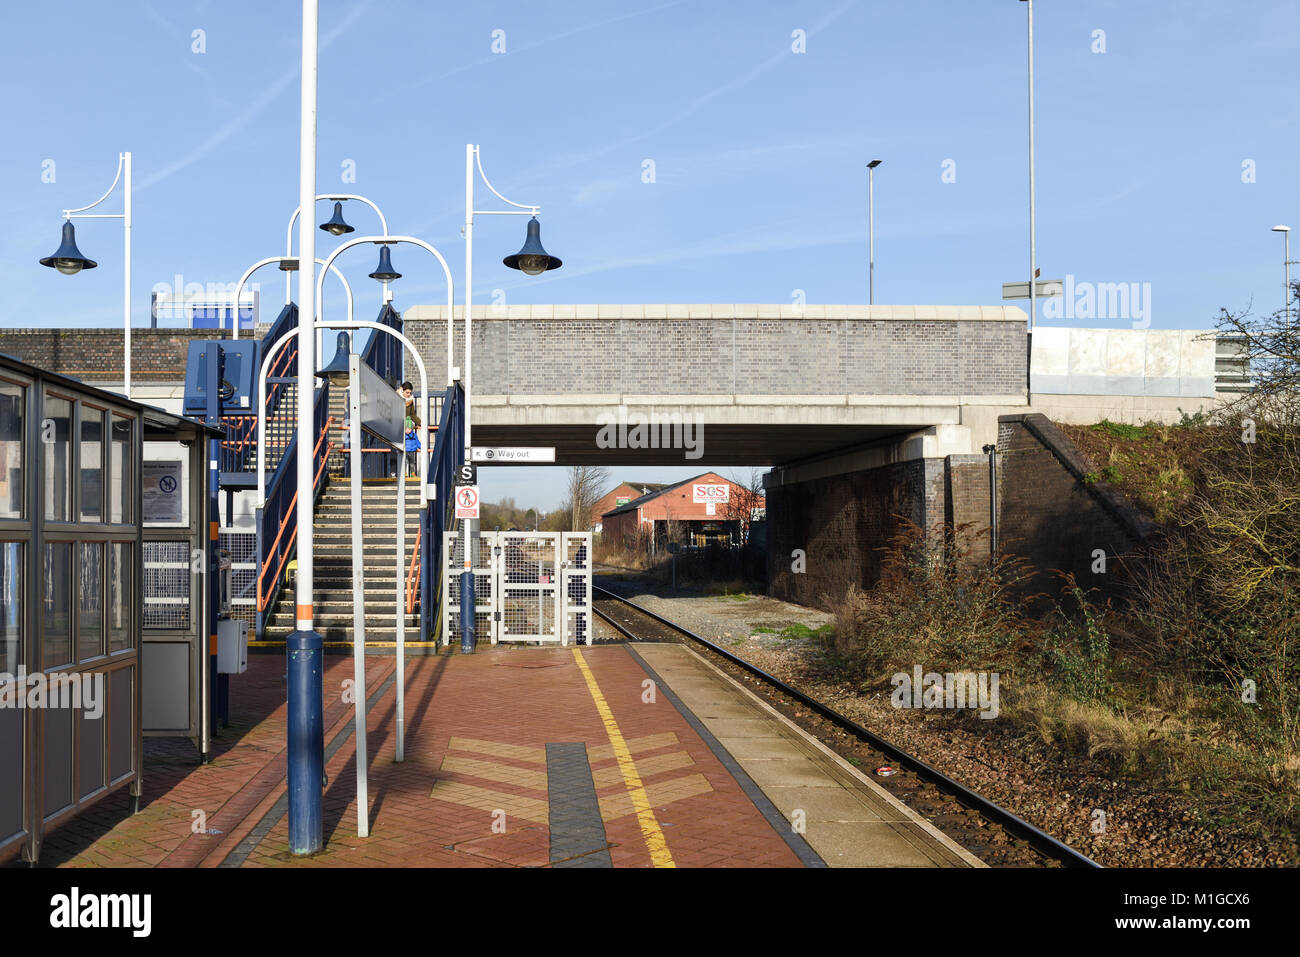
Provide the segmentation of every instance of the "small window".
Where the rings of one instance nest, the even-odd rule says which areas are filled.
[[[100,542],[82,542],[79,546],[78,581],[78,657],[81,662],[104,654],[103,598],[104,569],[103,565],[104,545]]]
[[[109,649],[110,654],[133,648],[130,593],[131,594],[132,561],[133,547],[131,543],[114,542],[109,545],[109,567],[108,606],[107,610]]]
[[[104,471],[105,413],[101,410],[83,403],[81,407],[79,457],[79,499],[80,521],[85,522],[102,522],[104,518]]]
[[[26,388],[19,384],[7,381],[0,381],[0,518],[21,519],[24,515],[24,440]]]
[[[41,453],[44,458],[44,490],[46,522],[67,522],[71,520],[71,446],[72,404],[70,400],[47,394],[44,401],[44,414],[40,429]]]
[[[41,667],[45,669],[70,664],[72,659],[71,632],[72,603],[71,598],[71,568],[72,544],[67,542],[46,543],[43,569],[44,577],[43,627],[41,657]]]
[[[131,470],[133,442],[134,420],[114,414],[111,419],[110,454],[110,478],[108,494],[110,522],[120,524],[131,523],[134,519],[130,505],[130,496],[135,486]]]
[[[17,542],[0,542],[0,673],[16,674],[18,665],[23,662],[23,564],[24,544]]]

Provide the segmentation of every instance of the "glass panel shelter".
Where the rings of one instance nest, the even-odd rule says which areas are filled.
[[[188,501],[187,521],[165,533],[187,547],[187,568],[215,562],[215,545],[207,542],[205,439],[216,436],[211,428],[0,355],[0,862],[18,855],[35,862],[44,833],[109,795],[125,789],[135,807],[143,782],[143,740],[150,672],[168,672],[152,662],[154,641],[161,637],[188,647],[187,669],[165,673],[170,694],[179,681],[193,713],[184,723],[158,732],[193,738],[201,753],[208,751],[206,622],[215,617],[205,588],[192,589],[191,629],[152,636],[145,622],[145,542],[158,533],[144,527],[147,515],[142,487],[146,443],[180,443],[188,469],[177,492]]]

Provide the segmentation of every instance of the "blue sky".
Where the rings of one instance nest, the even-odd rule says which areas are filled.
[[[364,193],[383,206],[394,232],[417,234],[439,247],[461,277],[464,143],[480,142],[486,171],[506,197],[543,206],[544,242],[565,268],[531,280],[499,263],[521,244],[522,220],[484,217],[476,228],[475,301],[528,302],[791,302],[800,289],[810,304],[866,301],[866,160],[882,158],[876,177],[876,302],[998,304],[1001,284],[1028,272],[1025,5],[1015,0],[817,0],[813,2],[441,3],[321,1],[319,189]],[[120,322],[121,229],[114,220],[78,223],[80,248],[102,267],[71,280],[35,264],[57,244],[60,209],[92,202],[110,183],[120,149],[133,150],[135,167],[134,302],[137,323],[147,323],[150,287],[161,281],[233,282],[251,261],[280,253],[297,190],[300,23],[298,3],[121,2],[7,7],[0,51],[7,148],[0,155],[0,271],[8,325],[114,325]],[[1152,327],[1207,327],[1221,306],[1276,309],[1281,296],[1281,240],[1269,227],[1299,219],[1294,161],[1300,105],[1294,78],[1300,11],[1294,2],[1040,0],[1035,4],[1039,263],[1045,278],[1150,283]],[[440,302],[445,294],[428,258],[399,253],[395,305]],[[371,251],[348,257],[345,269],[363,304],[371,301]],[[538,477],[515,473],[498,491],[519,497]],[[268,305],[282,293],[279,272],[258,274]],[[694,470],[649,469],[634,478],[683,477]],[[349,220],[369,230],[371,215],[352,203]],[[558,483],[546,479],[544,508],[559,500]],[[793,30],[806,32],[806,53],[793,53]],[[344,161],[355,163],[356,183],[341,181]],[[45,160],[55,161],[55,182],[41,182]],[[504,31],[505,53],[491,52],[496,30]],[[206,52],[194,53],[193,31],[202,29]],[[654,183],[643,182],[644,161],[654,161]],[[1103,29],[1106,53],[1092,52]]]

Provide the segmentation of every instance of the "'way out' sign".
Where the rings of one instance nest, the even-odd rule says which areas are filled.
[[[726,484],[711,484],[695,483],[693,487],[693,503],[719,504],[729,502],[729,492],[730,486]]]
[[[479,486],[460,486],[455,489],[455,518],[460,519],[476,519],[480,518],[479,509]]]

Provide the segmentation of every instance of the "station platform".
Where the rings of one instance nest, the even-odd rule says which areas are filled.
[[[341,698],[352,660],[327,656],[325,674],[327,786],[324,793],[325,851],[305,858],[290,855],[287,842],[283,660],[277,656],[252,656],[247,673],[231,680],[232,727],[221,732],[212,764],[201,767],[185,760],[187,742],[147,739],[143,808],[135,817],[112,801],[47,836],[40,865],[206,867],[487,867],[871,867],[982,866],[981,862],[727,675],[682,644],[639,644],[584,647],[481,647],[477,653],[408,659],[406,667],[406,761],[395,764],[395,658],[368,658],[370,836],[357,836],[352,706]]]

